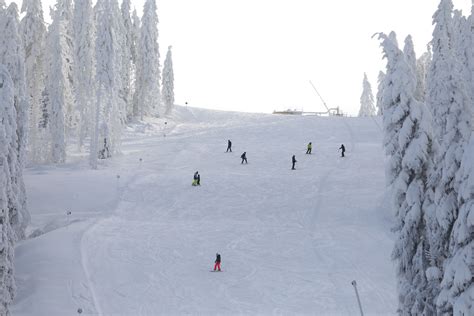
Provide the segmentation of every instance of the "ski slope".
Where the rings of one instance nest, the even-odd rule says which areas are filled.
[[[31,168],[25,172],[32,220],[30,232],[37,236],[21,243],[16,249],[16,268],[18,292],[12,311],[13,315],[76,315],[79,308],[85,315],[173,315],[188,314],[211,315],[249,314],[278,315],[310,314],[321,315],[358,315],[359,309],[351,281],[356,279],[365,315],[394,315],[396,310],[396,285],[393,263],[389,260],[394,238],[390,233],[391,217],[384,202],[384,178],[381,133],[376,121],[370,118],[314,117],[297,116],[293,117],[212,111],[180,107],[165,126],[163,118],[130,127],[123,142],[122,155],[101,163],[99,170],[90,170],[79,155],[63,166]],[[210,273],[217,251],[222,255],[222,273]],[[201,187],[191,187],[194,171],[201,173]],[[346,158],[341,158],[338,149],[342,142],[347,147]],[[312,141],[314,154],[305,156],[306,144]],[[240,154],[247,151],[248,165],[240,165]],[[233,153],[225,153],[228,138],[233,142]],[[291,157],[294,153],[297,159],[296,170],[291,170]]]

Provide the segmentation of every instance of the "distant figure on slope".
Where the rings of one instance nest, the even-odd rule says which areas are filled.
[[[218,253],[216,253],[216,258],[214,268],[214,270],[215,272],[217,268],[217,271],[221,271],[221,266],[220,268],[221,260],[221,255]]]
[[[194,175],[192,185],[195,186],[199,186],[200,184],[200,176],[197,170]]]
[[[242,161],[241,164],[245,163],[244,162],[245,160],[246,165],[248,163],[247,160],[246,156],[246,152],[244,152],[241,156]]]
[[[292,158],[292,170],[295,170],[295,164],[297,161],[295,157],[295,155],[293,155]]]
[[[227,151],[225,152],[232,152],[231,146],[232,148],[232,144],[231,140],[228,140],[228,142]]]
[[[310,142],[307,146],[307,150],[306,154],[311,154],[312,148],[312,143]]]
[[[339,148],[341,151],[341,157],[346,157],[344,156],[345,152],[345,147],[342,143],[340,148]]]

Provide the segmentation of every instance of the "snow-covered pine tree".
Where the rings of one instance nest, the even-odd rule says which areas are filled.
[[[119,143],[122,128],[117,98],[119,80],[120,63],[116,60],[120,61],[119,46],[120,42],[116,33],[118,31],[116,21],[113,0],[99,0],[95,8],[97,21],[96,22],[97,28],[96,44],[95,48],[96,52],[96,96],[95,113],[93,135],[91,139],[91,146],[90,161],[92,168],[97,168],[97,157],[108,158],[116,150]]]
[[[417,81],[417,86],[415,92],[415,97],[418,101],[425,102],[426,88],[427,73],[430,66],[431,60],[431,51],[428,45],[428,50],[424,53],[418,58],[416,67]]]
[[[470,101],[465,91],[464,82],[461,76],[455,55],[452,50],[454,38],[452,15],[453,5],[451,0],[441,0],[439,7],[433,17],[434,30],[432,43],[433,47],[433,56],[428,75],[427,86],[427,103],[433,115],[434,134],[439,144],[435,156],[435,169],[431,171],[429,185],[433,187],[435,191],[433,205],[427,208],[429,230],[430,252],[432,259],[433,269],[437,269],[444,274],[445,260],[452,255],[451,238],[451,233],[459,212],[458,197],[460,182],[458,173],[464,150],[471,133],[471,120]],[[449,302],[438,299],[437,304],[441,313],[452,313],[452,307]],[[440,273],[432,273],[437,276]]]
[[[79,113],[76,111],[74,95],[73,88],[74,90],[74,41],[72,0],[58,0],[55,6],[61,22],[61,36],[64,43],[62,46],[62,62],[66,73],[65,78],[68,80],[65,82],[66,94],[65,102],[63,108],[65,119],[64,124],[67,137],[72,137],[77,131],[79,120]]]
[[[165,114],[168,115],[170,114],[174,105],[174,76],[172,58],[172,54],[171,50],[172,46],[169,46],[167,54],[164,63],[163,74],[162,95],[163,101],[165,108]],[[370,89],[370,84],[369,87]],[[373,104],[373,99],[372,102]]]
[[[474,138],[471,137],[470,142],[466,149],[461,163],[460,176],[460,185],[458,201],[459,203],[459,214],[453,227],[452,240],[452,254],[446,266],[443,280],[441,284],[442,289],[438,301],[443,306],[452,306],[452,315],[474,315]]]
[[[74,73],[75,77],[74,82],[75,89],[76,109],[79,114],[78,139],[78,146],[80,150],[84,144],[85,138],[89,135],[91,127],[90,123],[92,115],[91,111],[93,98],[93,83],[92,83],[94,72],[93,32],[94,32],[92,0],[76,1],[73,14],[74,45],[74,63],[75,69]]]
[[[133,67],[132,60],[132,55],[133,39],[132,37],[133,25],[131,17],[131,5],[130,0],[123,0],[121,7],[121,12],[122,22],[124,30],[124,43],[122,46],[122,68],[121,73],[123,85],[123,92],[121,96],[126,106],[126,115],[127,121],[130,121],[133,115],[132,88],[131,86],[132,82],[132,71]]]
[[[23,45],[19,33],[19,24],[18,9],[15,3],[11,3],[7,9],[3,11],[0,27],[1,30],[0,35],[0,64],[4,65],[8,71],[12,79],[14,87],[14,104],[16,116],[16,150],[11,152],[9,157],[10,167],[10,174],[15,184],[12,191],[9,196],[9,216],[15,238],[20,239],[24,237],[24,231],[30,220],[30,216],[27,210],[26,201],[26,193],[22,173],[26,158],[26,152],[28,121],[28,111],[29,107],[26,92],[26,83],[24,63],[25,58],[24,56]]]
[[[117,96],[116,100],[118,113],[121,124],[124,124],[127,120],[127,103],[128,97],[126,97],[128,86],[129,78],[124,78],[122,71],[123,71],[124,64],[130,57],[124,48],[126,45],[126,32],[124,26],[121,10],[117,0],[112,0],[111,2],[113,22],[113,27],[116,37],[116,43],[114,43],[117,49],[115,61],[115,69],[114,73],[117,75],[116,80],[117,92]],[[115,150],[119,150],[120,142],[120,138],[116,138]],[[114,126],[114,129],[122,125]]]
[[[134,9],[132,17],[131,48],[132,70],[131,94],[132,98],[132,116],[136,118],[139,117],[140,113],[138,95],[138,84],[137,79],[138,74],[137,69],[139,60],[138,49],[140,37],[140,29],[141,25],[139,17],[138,17],[136,9]]]
[[[383,115],[383,101],[382,101],[384,90],[384,84],[385,73],[382,71],[380,71],[378,75],[378,88],[376,98],[377,115],[379,116]]]
[[[51,162],[56,163],[61,163],[65,162],[66,158],[65,113],[67,104],[71,104],[67,100],[71,101],[71,90],[69,74],[70,74],[70,64],[66,61],[72,58],[69,54],[69,46],[67,37],[66,22],[62,19],[61,6],[57,6],[55,10],[51,8],[51,14],[52,22],[49,28],[47,39],[47,57],[48,55],[47,70],[46,89],[50,104],[48,107],[50,111],[49,118],[49,130],[51,134]]]
[[[29,110],[28,143],[28,160],[34,163],[42,162],[41,151],[43,136],[39,127],[39,122],[41,103],[41,94],[44,89],[44,59],[45,39],[46,29],[44,21],[42,6],[40,0],[24,0],[22,6],[22,12],[26,14],[21,21],[20,27],[20,31],[24,47],[25,55],[26,78],[27,82],[26,88],[30,106]]]
[[[12,193],[17,192],[15,179],[11,172],[11,163],[16,163],[10,159],[17,156],[17,137],[16,114],[14,105],[15,91],[14,85],[9,73],[3,65],[0,65],[0,123],[0,158],[0,220],[2,224],[0,227],[0,237],[2,241],[0,255],[0,290],[2,294],[0,297],[0,315],[9,315],[9,306],[13,300],[15,289],[13,270],[14,244],[14,234],[10,222],[10,202]],[[0,6],[0,24],[4,17],[3,9]]]
[[[472,66],[470,65],[473,61],[472,31],[469,24],[467,19],[462,14],[461,10],[454,10],[453,17],[453,34],[454,34],[452,46],[453,52],[456,59],[460,68],[459,70],[461,74],[462,80],[464,81],[466,89],[465,90],[469,98],[472,100],[473,96],[471,89],[467,88],[472,86],[472,76],[471,72]]]
[[[137,85],[138,103],[141,120],[146,115],[155,115],[159,116],[161,100],[160,95],[160,73],[158,35],[158,20],[157,9],[155,0],[146,0],[144,7],[141,24],[139,46],[138,50]]]
[[[390,122],[397,132],[391,134],[397,143],[396,156],[401,158],[398,174],[393,174],[394,178],[392,188],[394,195],[394,209],[396,216],[396,225],[394,229],[397,235],[392,257],[397,263],[397,274],[399,285],[399,313],[403,315],[414,315],[429,314],[434,311],[434,305],[427,302],[427,283],[425,272],[429,262],[426,256],[426,247],[424,242],[426,231],[422,206],[425,198],[427,172],[432,154],[432,143],[431,118],[425,106],[414,98],[414,94],[416,86],[416,75],[414,71],[413,58],[407,58],[386,35],[381,34],[383,48],[390,67],[387,71],[388,86],[386,88],[391,95],[385,95],[384,102],[388,101],[384,117],[384,122]]]
[[[403,51],[406,61],[412,70],[415,75],[416,73],[416,60],[417,62],[413,41],[411,35],[408,35],[405,39],[404,43],[404,47]]]
[[[369,82],[366,73],[364,73],[363,84],[363,91],[360,100],[361,105],[358,116],[361,117],[374,116],[375,114],[375,110],[374,99],[370,83]]]

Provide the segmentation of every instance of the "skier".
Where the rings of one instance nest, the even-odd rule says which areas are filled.
[[[310,142],[307,146],[307,150],[306,154],[311,154],[312,148],[312,143]]]
[[[248,163],[247,160],[246,156],[246,152],[244,152],[241,156],[242,161],[241,164],[245,163],[244,162],[245,160],[246,165]]]
[[[232,143],[229,139],[228,141],[228,145],[227,150],[226,152],[230,152],[228,151],[232,152],[231,146],[232,148]]]
[[[217,271],[221,271],[220,262],[221,264],[221,255],[218,253],[216,253],[216,258],[214,268],[214,270],[215,272],[217,268]]]
[[[200,176],[197,170],[194,175],[192,185],[195,186],[199,186],[200,184]]]
[[[292,170],[295,170],[295,164],[297,161],[295,157],[295,155],[293,155],[292,158]]]
[[[345,147],[342,143],[340,148],[339,148],[341,151],[341,157],[346,157],[344,155],[345,151]]]

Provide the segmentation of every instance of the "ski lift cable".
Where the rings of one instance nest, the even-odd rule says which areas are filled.
[[[327,109],[327,110],[329,114],[330,110],[326,103],[318,91],[315,86],[310,79],[309,82],[312,87],[317,94],[321,100],[326,109]]]

